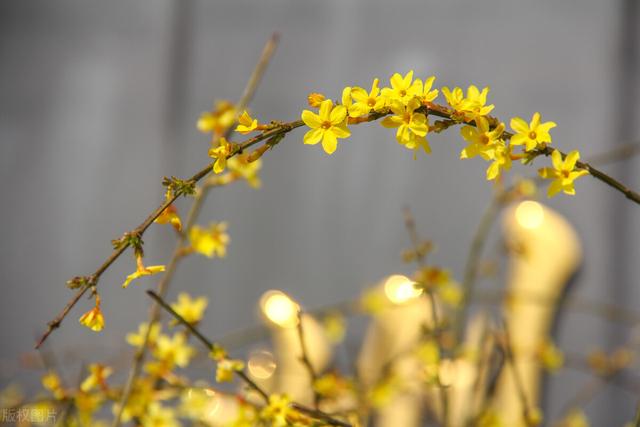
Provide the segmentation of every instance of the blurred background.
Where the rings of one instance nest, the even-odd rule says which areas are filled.
[[[636,0],[440,1],[410,0],[258,1],[146,0],[124,1],[71,0],[45,1],[24,0],[0,2],[0,178],[2,185],[0,264],[0,386],[16,381],[35,387],[40,373],[24,368],[25,355],[32,351],[36,337],[73,294],[64,288],[66,279],[92,272],[111,251],[109,241],[137,225],[162,198],[162,176],[187,177],[207,163],[208,138],[194,127],[200,113],[211,108],[214,99],[238,99],[270,33],[280,31],[281,43],[250,108],[261,121],[296,119],[306,104],[306,95],[314,90],[337,98],[345,85],[369,86],[375,76],[387,85],[390,74],[414,69],[417,77],[437,76],[436,85],[489,86],[497,117],[530,116],[536,111],[559,124],[553,132],[554,143],[566,150],[579,149],[585,158],[640,138],[640,7]],[[353,298],[387,274],[411,272],[399,256],[409,245],[401,208],[411,206],[421,234],[437,243],[434,261],[451,269],[460,279],[471,238],[493,190],[484,179],[484,162],[457,160],[462,143],[456,131],[430,137],[433,155],[412,160],[412,152],[397,147],[393,132],[372,125],[358,126],[333,156],[302,144],[303,131],[294,132],[264,158],[262,190],[256,191],[241,183],[212,192],[199,222],[227,220],[232,241],[226,260],[191,257],[180,265],[170,293],[170,300],[181,290],[211,300],[203,328],[212,338],[259,323],[255,305],[266,289],[283,289],[309,309]],[[577,196],[542,200],[571,220],[582,240],[585,259],[571,293],[634,311],[640,296],[640,209],[596,180],[586,178],[577,182]],[[143,290],[157,284],[157,277],[143,279],[125,291],[120,286],[124,276],[135,269],[133,258],[125,255],[102,278],[100,285],[107,328],[97,335],[76,322],[90,304],[83,300],[48,342],[73,377],[81,361],[113,359],[130,352],[123,335],[147,317],[149,301]],[[624,342],[633,331],[593,315],[568,311],[557,328],[557,341],[568,352],[584,354],[596,347],[611,348]],[[637,397],[625,389],[608,384],[585,409],[596,425],[619,425],[633,418]],[[590,377],[567,369],[549,379],[545,409],[550,420]],[[146,263],[165,264],[175,243],[171,227],[153,227],[145,237]],[[603,169],[637,190],[640,186],[640,157],[609,165]],[[515,166],[511,175],[535,173],[535,168]],[[188,205],[181,200],[177,209],[185,215]]]

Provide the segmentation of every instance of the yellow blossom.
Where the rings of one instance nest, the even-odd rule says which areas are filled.
[[[226,255],[226,248],[230,241],[230,236],[226,233],[227,227],[227,222],[222,222],[218,223],[211,223],[208,230],[196,225],[190,230],[189,237],[192,249],[199,253],[210,258],[217,256],[223,259]]]
[[[527,426],[531,427],[536,426],[541,424],[543,420],[543,414],[539,407],[535,407],[525,411],[525,419]]]
[[[257,129],[258,127],[258,123],[257,119],[253,119],[246,110],[242,114],[238,119],[238,126],[236,127],[236,131],[242,134],[247,134]]]
[[[154,221],[155,223],[164,224],[171,224],[178,233],[182,230],[182,226],[180,218],[174,205],[170,204],[167,208],[165,208],[162,212]]]
[[[132,391],[125,407],[122,413],[122,422],[128,422],[134,417],[138,418],[145,414],[149,405],[153,400],[153,396],[155,389],[155,379],[151,377],[138,377],[133,384]],[[120,405],[117,403],[112,406],[112,412],[117,415],[120,411]]]
[[[353,390],[353,383],[348,379],[344,378],[337,374],[332,372],[321,376],[314,381],[313,386],[313,390],[320,395],[326,398],[334,399],[345,393]]]
[[[492,408],[488,408],[481,413],[476,424],[477,427],[505,427],[505,425],[500,417],[499,412]]]
[[[360,299],[359,304],[362,311],[368,315],[375,316],[383,312],[383,311],[387,306],[387,301],[388,301],[382,293],[378,292],[374,289],[369,289],[364,292]]]
[[[269,403],[261,411],[260,416],[263,421],[268,422],[271,427],[284,427],[289,425],[287,418],[295,412],[294,410],[289,407],[290,400],[287,395],[273,394],[269,396]]]
[[[487,119],[479,116],[476,120],[476,127],[470,126],[469,125],[462,127],[461,132],[462,137],[469,143],[462,151],[460,157],[462,159],[472,158],[479,155],[486,160],[490,160],[495,159],[495,152],[496,144],[504,131],[505,127],[502,122],[495,129],[491,130]]]
[[[181,292],[178,296],[178,302],[170,305],[183,319],[189,323],[196,323],[200,321],[208,304],[208,301],[206,297],[201,297],[193,299],[185,292]]]
[[[318,108],[320,105],[326,98],[323,94],[317,93],[310,93],[307,98],[308,103],[310,107]]]
[[[325,100],[320,104],[319,114],[316,114],[309,110],[303,110],[301,117],[305,124],[312,129],[304,135],[304,143],[310,145],[314,145],[321,141],[324,151],[328,154],[332,154],[337,149],[337,138],[348,138],[351,133],[347,127],[347,110],[345,106],[341,105],[333,106],[332,100]]]
[[[189,346],[184,335],[176,332],[171,338],[166,335],[160,335],[157,341],[157,344],[153,352],[154,357],[163,362],[170,368],[176,365],[183,368],[187,366],[195,351],[191,346]]]
[[[93,415],[101,406],[104,400],[104,395],[97,393],[88,393],[81,390],[75,394],[74,398],[75,408],[77,411],[82,425],[88,425],[97,426],[98,424],[96,420],[92,420]]]
[[[373,111],[380,111],[385,105],[385,101],[384,97],[379,96],[380,90],[378,86],[379,81],[376,77],[373,82],[371,90],[368,94],[365,89],[358,87],[353,87],[351,90],[351,97],[355,102],[348,108],[349,116],[352,117],[361,117]]]
[[[538,356],[543,367],[547,370],[551,372],[555,372],[561,368],[562,368],[564,361],[564,356],[561,350],[556,347],[552,341],[544,341],[538,350]]]
[[[65,393],[62,384],[62,382],[58,374],[52,371],[50,371],[42,377],[41,381],[44,388],[48,390],[53,394],[56,399],[61,399],[65,397]]]
[[[221,137],[218,142],[218,146],[210,148],[208,152],[209,156],[216,159],[213,168],[214,173],[218,174],[224,171],[226,167],[228,157],[232,154],[233,148],[231,144],[223,137]]]
[[[463,293],[459,286],[458,286],[453,282],[448,282],[437,289],[437,293],[442,301],[451,306],[456,307],[462,302],[463,297]]]
[[[435,76],[431,76],[425,80],[423,85],[421,80],[416,80],[417,88],[417,96],[421,103],[425,105],[429,102],[433,101],[437,97],[439,93],[438,89],[432,89],[433,84],[435,80]]]
[[[234,372],[241,371],[244,369],[244,362],[240,360],[232,359],[224,359],[217,362],[216,377],[216,381],[219,383],[224,382],[228,382],[232,381]]]
[[[332,343],[336,344],[342,341],[346,333],[346,324],[345,317],[341,313],[337,312],[333,312],[326,315],[322,320],[323,327],[326,334],[329,339]]]
[[[582,410],[578,409],[571,409],[567,414],[555,427],[589,427],[589,422],[586,416]]]
[[[200,131],[204,133],[210,133],[212,132],[218,135],[222,135],[235,121],[236,112],[233,103],[225,100],[216,102],[215,110],[212,112],[206,112],[202,113],[197,123],[197,126]]]
[[[494,147],[494,156],[493,161],[486,171],[486,176],[487,180],[492,180],[500,177],[503,171],[510,170],[512,161],[511,160],[512,148],[502,140],[498,140]]]
[[[95,307],[82,315],[79,319],[79,322],[85,326],[96,332],[101,331],[104,327],[104,317],[101,311],[100,305],[101,303],[100,296],[96,294],[95,301]]]
[[[130,282],[141,277],[145,276],[154,275],[165,271],[165,265],[160,265],[150,266],[146,267],[142,262],[142,258],[139,256],[137,256],[137,271],[129,275],[128,276],[122,285],[123,289],[129,286]]]
[[[420,80],[413,81],[413,70],[410,70],[404,77],[398,73],[395,73],[390,79],[391,88],[382,88],[382,96],[389,99],[390,103],[393,101],[399,101],[403,104],[408,104],[413,98],[419,94],[421,84]]]
[[[351,94],[352,88],[350,87],[345,87],[342,92],[341,99],[341,104],[348,110],[352,105],[352,98]],[[320,104],[318,104],[319,108]]]
[[[141,347],[143,344],[149,327],[147,322],[144,322],[139,325],[137,333],[130,333],[126,335],[126,341],[131,345],[135,347]],[[160,332],[161,327],[160,323],[154,322],[149,333],[148,342],[151,344],[155,343]]]
[[[575,150],[569,153],[563,161],[561,153],[555,149],[551,155],[553,167],[540,169],[539,173],[542,178],[553,180],[548,189],[548,197],[552,197],[562,190],[566,194],[575,195],[574,181],[579,177],[589,174],[585,169],[576,169],[576,164],[580,157],[579,152]]]
[[[453,109],[462,114],[465,120],[472,120],[478,117],[485,116],[493,110],[494,105],[485,105],[489,89],[487,86],[481,91],[474,85],[470,85],[467,90],[467,95],[465,98],[461,88],[455,87],[452,92],[448,87],[442,87],[442,92],[447,102]]]
[[[80,389],[85,392],[91,391],[93,388],[98,387],[103,390],[109,389],[106,383],[106,378],[110,376],[113,371],[112,368],[102,364],[96,363],[89,365],[89,370],[90,374],[81,384]]]
[[[418,286],[426,290],[430,290],[442,286],[447,283],[451,282],[451,273],[447,270],[434,266],[426,266],[416,272],[415,279],[418,284]]]
[[[425,114],[414,111],[420,107],[420,102],[414,98],[409,101],[406,105],[398,101],[391,102],[390,108],[394,115],[385,117],[381,122],[382,126],[389,128],[397,128],[396,137],[398,143],[403,145],[408,148],[416,150],[422,147],[426,153],[430,153],[431,149],[426,138],[429,128],[429,124]]]
[[[511,145],[525,145],[525,151],[531,151],[546,144],[552,142],[549,132],[552,128],[556,127],[556,123],[551,121],[543,123],[541,123],[541,116],[539,112],[535,112],[529,125],[522,118],[518,117],[511,119],[510,126],[517,133],[511,137]]]
[[[153,427],[180,427],[180,422],[175,417],[175,411],[169,408],[165,408],[159,402],[151,402],[148,406],[147,410],[141,419],[141,425]]]
[[[251,187],[256,189],[261,187],[261,181],[258,173],[262,166],[262,159],[257,159],[250,162],[248,160],[248,155],[244,154],[240,154],[233,157],[227,161],[227,166],[229,170],[234,177],[245,179],[249,185]]]

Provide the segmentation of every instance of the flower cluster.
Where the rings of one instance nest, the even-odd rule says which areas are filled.
[[[481,89],[471,84],[465,92],[459,87],[440,89],[449,107],[432,103],[438,97],[440,90],[433,87],[435,79],[433,75],[424,80],[415,78],[413,69],[404,75],[396,73],[390,78],[389,87],[379,88],[379,79],[374,79],[369,90],[356,86],[343,88],[341,103],[337,104],[320,93],[313,93],[308,96],[309,105],[318,109],[317,113],[311,110],[304,110],[301,115],[302,120],[309,129],[303,137],[304,144],[313,145],[320,143],[327,154],[336,152],[339,139],[347,138],[352,134],[348,126],[381,118],[381,126],[396,129],[396,141],[416,154],[421,148],[426,154],[432,152],[426,136],[430,133],[437,133],[455,125],[461,125],[460,134],[467,144],[460,154],[461,160],[479,157],[490,163],[486,171],[486,180],[499,180],[504,172],[511,169],[512,161],[522,159],[525,163],[542,154],[554,156],[553,168],[546,168],[539,170],[542,177],[554,180],[547,194],[551,197],[561,191],[571,195],[575,193],[573,186],[574,179],[589,173],[574,161],[579,155],[574,151],[566,156],[568,160],[561,165],[557,158],[564,155],[558,151],[546,149],[552,140],[549,131],[557,125],[553,122],[541,122],[541,113],[535,112],[529,124],[520,117],[511,118],[510,125],[515,133],[507,132],[505,124],[490,116],[494,108],[494,104],[487,104],[489,87]],[[428,121],[431,114],[446,119],[437,121],[433,125]],[[514,147],[523,146],[523,153],[514,153]]]

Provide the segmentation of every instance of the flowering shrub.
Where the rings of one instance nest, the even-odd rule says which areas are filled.
[[[449,401],[455,394],[455,372],[481,363],[483,353],[500,350],[504,364],[512,367],[518,384],[516,360],[524,354],[552,373],[565,365],[565,356],[545,335],[535,349],[513,348],[507,326],[491,328],[487,342],[491,349],[465,347],[461,333],[478,269],[477,248],[473,248],[462,285],[446,269],[427,260],[433,245],[418,236],[413,218],[407,213],[407,227],[413,246],[403,254],[404,262],[416,262],[414,277],[395,275],[386,279],[382,288],[374,288],[345,309],[326,312],[318,325],[291,298],[280,294],[264,303],[263,311],[283,340],[293,334],[297,361],[307,373],[309,398],[301,402],[264,380],[277,364],[263,362],[259,371],[251,370],[256,361],[230,357],[228,350],[207,338],[199,327],[208,303],[206,297],[193,298],[184,292],[171,305],[163,299],[178,261],[194,253],[210,258],[225,258],[230,241],[227,222],[213,222],[207,227],[196,224],[199,208],[209,190],[243,180],[256,189],[260,187],[261,158],[294,130],[304,127],[303,144],[320,145],[328,156],[338,152],[341,142],[356,133],[355,126],[378,121],[382,127],[395,130],[396,143],[414,155],[429,154],[438,133],[457,129],[460,134],[460,160],[479,158],[487,163],[486,180],[495,182],[497,207],[533,196],[535,181],[517,179],[507,185],[507,174],[515,164],[529,165],[539,158],[551,159],[550,165],[538,169],[539,177],[550,182],[547,193],[550,198],[559,193],[575,195],[575,180],[588,174],[619,191],[633,202],[640,203],[638,194],[581,159],[578,150],[566,152],[552,146],[553,121],[544,122],[537,111],[529,121],[517,116],[509,119],[509,126],[491,114],[495,105],[488,104],[489,88],[436,88],[436,77],[415,78],[413,71],[392,74],[386,87],[376,77],[369,86],[345,86],[338,100],[317,92],[307,95],[308,106],[294,122],[260,121],[246,109],[247,98],[237,104],[220,100],[213,111],[203,112],[196,126],[212,138],[208,154],[214,161],[188,179],[164,178],[164,201],[140,226],[113,241],[114,253],[91,275],[72,278],[67,285],[77,293],[50,326],[37,345],[41,345],[87,291],[95,305],[79,317],[80,323],[96,333],[105,327],[98,285],[101,275],[130,247],[137,269],[125,278],[122,288],[143,277],[163,274],[156,292],[149,292],[155,303],[149,319],[125,338],[136,351],[127,382],[116,386],[110,378],[115,369],[100,363],[90,364],[78,387],[65,384],[53,369],[41,378],[49,397],[37,403],[19,402],[17,406],[39,405],[74,408],[64,414],[64,423],[71,425],[103,425],[101,408],[110,407],[116,426],[126,421],[145,426],[174,426],[187,419],[195,425],[220,425],[220,404],[233,406],[225,425],[238,426],[269,425],[277,426],[366,425],[373,413],[384,413],[398,396],[410,393],[427,401],[431,417],[442,425],[502,426],[502,409],[491,404],[489,372],[473,374],[479,389],[473,405],[469,404],[462,419],[451,410]],[[346,332],[346,315],[368,315],[374,326],[400,314],[398,307],[411,308],[421,320],[412,346],[388,357],[374,380],[321,367],[305,336],[317,326],[333,347],[341,344]],[[145,266],[143,234],[154,224],[170,225],[175,231],[179,245],[167,265]],[[594,376],[611,376],[628,366],[632,357],[622,349],[610,355],[589,356]],[[182,371],[199,355],[193,341],[197,340],[216,369],[206,379],[190,380]],[[529,403],[524,389],[519,386],[522,425],[538,425],[542,420],[540,409]],[[173,203],[179,196],[194,197],[191,213],[183,220]],[[587,425],[583,414],[574,407],[561,422],[568,426]],[[239,379],[246,387],[236,393],[226,391],[216,383],[226,383]],[[267,48],[252,81],[257,81],[273,49],[273,41]],[[171,315],[171,326],[182,325],[175,329],[163,329],[159,316],[163,310]],[[410,379],[399,367],[398,359],[411,364]],[[242,142],[234,142],[233,131],[246,136]]]

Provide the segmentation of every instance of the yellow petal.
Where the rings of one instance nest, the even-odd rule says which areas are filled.
[[[330,122],[334,125],[336,125],[340,123],[346,118],[347,112],[346,108],[342,105],[338,105],[331,111],[330,116]]]
[[[322,140],[322,146],[325,152],[330,155],[330,154],[334,153],[337,147],[337,139],[334,133],[330,131],[325,131]]]
[[[337,138],[346,138],[350,136],[351,134],[350,130],[348,129],[346,125],[346,121],[343,121],[342,123],[338,125],[331,128],[331,132],[333,132]]]
[[[578,151],[574,150],[569,153],[566,157],[564,163],[564,170],[572,171],[575,167],[577,161],[579,160],[580,156]]]
[[[520,134],[525,134],[529,133],[529,129],[528,125],[522,118],[518,117],[515,117],[511,119],[510,123],[510,127],[515,131]]]
[[[330,119],[330,114],[332,110],[333,106],[333,104],[332,100],[328,99],[321,103],[319,112],[320,120],[321,121],[331,120]]]
[[[368,96],[367,92],[362,88],[358,87],[354,87],[351,91],[351,95],[353,99],[357,102],[366,103]]]
[[[530,123],[530,129],[534,131],[536,131],[538,126],[540,125],[540,122],[541,116],[539,112],[535,112]]]
[[[560,192],[563,188],[560,180],[554,180],[549,186],[547,194],[549,198],[553,197]]]
[[[562,170],[563,162],[561,153],[557,150],[554,150],[551,155],[552,159],[552,163],[555,169],[558,170]]]
[[[309,127],[313,129],[318,128],[320,127],[322,123],[319,116],[311,111],[309,110],[304,110],[301,115],[301,118],[305,124]]]
[[[307,132],[304,136],[303,140],[304,144],[310,145],[314,145],[318,143],[322,138],[324,131],[323,129],[319,128],[315,129],[312,129]]]

